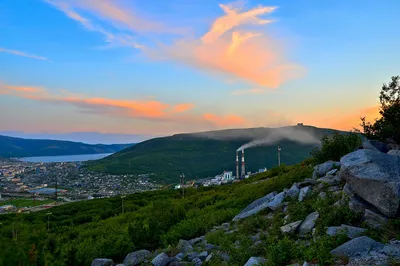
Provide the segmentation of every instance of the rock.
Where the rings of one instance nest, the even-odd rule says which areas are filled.
[[[333,176],[324,176],[326,177],[322,177],[316,180],[318,181],[316,182],[325,183],[331,186],[336,185],[338,185],[340,183],[340,179]]]
[[[205,262],[209,262],[212,258],[213,256],[212,252],[211,254],[209,254],[205,260]]]
[[[400,150],[390,150],[387,154],[394,156],[400,156]]]
[[[341,199],[336,202],[334,204],[335,207],[340,207],[345,206],[346,202],[346,200],[342,199]]]
[[[366,209],[364,213],[364,218],[366,223],[370,226],[374,228],[380,228],[384,226],[388,223],[388,219],[385,217],[371,210],[367,209]]]
[[[267,205],[267,207],[274,211],[275,210],[279,208],[281,206],[286,194],[285,192],[280,192],[282,193],[277,194],[272,201],[270,201]]]
[[[205,238],[205,236],[201,236],[196,238],[195,238],[188,241],[188,244],[193,246],[194,245],[204,240]]]
[[[349,196],[349,197],[354,195],[354,191],[352,190],[350,185],[346,183],[343,188],[343,193]]]
[[[341,190],[341,187],[337,186],[332,186],[328,188],[328,191],[331,192],[336,192]]]
[[[306,186],[308,187],[301,188],[299,195],[298,201],[301,202],[308,196],[311,192],[312,191],[311,186]]]
[[[356,194],[371,204],[388,217],[395,217],[399,209],[400,203],[400,157],[363,149],[349,154],[341,158],[342,169],[340,173],[342,179],[349,183]]]
[[[283,218],[284,224],[288,224],[287,223],[290,217],[290,215],[287,215]]]
[[[206,245],[205,243],[204,250],[205,250],[209,252],[213,250],[215,250],[219,249],[219,247],[215,245],[207,243]]]
[[[340,163],[338,162],[332,161],[328,161],[326,162],[318,165],[314,167],[315,172],[316,172],[317,177],[321,177],[325,176],[328,172],[337,167],[340,167]]]
[[[158,255],[151,261],[152,265],[157,266],[163,266],[167,265],[170,261],[170,259],[166,253],[161,253]]]
[[[343,258],[350,258],[356,256],[357,254],[367,252],[373,249],[376,249],[383,248],[384,245],[370,238],[365,236],[361,236],[353,239],[340,246],[336,248],[330,252],[333,256]]]
[[[337,169],[331,169],[333,170],[328,171],[326,175],[327,176],[334,176],[340,171]]]
[[[319,216],[319,214],[318,212],[314,212],[310,214],[305,218],[305,220],[300,224],[299,228],[299,232],[300,236],[303,236],[309,233],[311,233],[315,225],[315,223]]]
[[[276,192],[272,192],[262,198],[259,199],[255,201],[249,205],[244,209],[236,216],[233,218],[233,222],[241,219],[246,218],[259,212],[263,210],[268,207],[268,203],[273,200],[277,193]]]
[[[189,252],[187,255],[189,261],[191,261],[195,258],[199,257],[199,253],[197,252]]]
[[[180,261],[173,261],[169,263],[168,266],[184,266],[189,265],[192,263]]]
[[[328,227],[327,230],[327,234],[331,236],[334,236],[340,233],[344,233],[345,234],[350,238],[354,238],[359,236],[363,234],[366,230],[367,229],[356,227],[350,226],[342,224],[341,226],[336,226]]]
[[[114,264],[113,260],[104,258],[97,258],[92,261],[91,266],[113,266]]]
[[[220,253],[219,255],[222,260],[228,262],[230,261],[230,256],[228,254],[224,253]]]
[[[364,139],[362,143],[363,148],[369,150],[383,153],[387,153],[389,150],[389,145],[385,143],[375,140],[369,140],[365,138]]]
[[[368,204],[367,204],[361,200],[356,196],[351,196],[349,200],[349,209],[355,213],[362,214],[366,211],[365,210],[369,207]]]
[[[318,198],[322,199],[326,199],[327,195],[326,192],[320,192],[318,196]]]
[[[282,232],[282,233],[286,233],[291,234],[295,232],[302,222],[302,220],[301,220],[294,222],[284,226],[280,227],[280,228]]]
[[[250,236],[248,237],[253,241],[251,242],[256,242],[260,240],[261,236],[260,235],[262,234],[258,233],[256,235]]]
[[[298,184],[299,188],[302,188],[307,186],[314,185],[317,183],[315,179],[307,178],[302,182],[301,182]]]
[[[300,191],[300,190],[296,183],[294,183],[290,189],[286,192],[287,196],[288,196],[293,199],[298,197],[298,195]]]
[[[207,258],[208,254],[208,252],[206,251],[201,252],[198,256],[198,258],[202,260],[203,261]]]
[[[192,263],[195,265],[193,266],[198,266],[202,265],[202,260],[199,258],[194,258],[192,261]]]
[[[125,259],[123,264],[126,266],[133,266],[141,264],[143,262],[148,259],[152,256],[152,253],[150,251],[146,250],[140,250],[128,254]]]
[[[175,257],[176,258],[179,260],[183,260],[185,256],[186,255],[182,252],[178,253]]]
[[[267,260],[265,258],[261,257],[251,257],[246,263],[244,266],[251,266],[264,264]]]

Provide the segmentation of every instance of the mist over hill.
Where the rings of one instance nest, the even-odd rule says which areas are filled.
[[[246,150],[246,171],[254,172],[265,167],[270,168],[277,165],[277,146],[281,146],[281,162],[288,165],[295,164],[309,157],[312,150],[319,145],[319,141],[323,136],[334,134],[337,130],[298,125],[278,128],[262,128],[234,129],[175,135],[148,140],[100,160],[88,163],[91,170],[115,174],[153,174],[153,179],[162,182],[171,183],[179,181],[179,174],[184,173],[187,180],[193,180],[213,176],[226,170],[235,171],[236,161],[235,163],[236,150],[243,145],[254,140],[263,140],[263,143],[253,148]]]

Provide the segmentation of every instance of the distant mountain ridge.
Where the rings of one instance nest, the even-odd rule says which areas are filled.
[[[143,142],[102,159],[88,163],[89,169],[96,171],[117,174],[152,174],[153,179],[160,182],[171,183],[179,182],[179,174],[184,173],[187,180],[209,177],[221,173],[225,170],[235,171],[235,162],[236,150],[244,144],[250,141],[272,135],[276,137],[288,129],[294,134],[304,135],[304,133],[311,134],[317,139],[317,143],[301,143],[286,139],[276,141],[270,145],[265,145],[261,147],[256,147],[246,150],[246,171],[254,172],[265,167],[270,168],[277,165],[277,145],[281,146],[281,162],[288,165],[297,163],[309,157],[312,150],[319,145],[319,141],[323,136],[341,132],[337,130],[318,128],[310,126],[299,125],[279,128],[256,128],[223,130],[197,133],[179,134],[171,136],[151,139]]]
[[[0,157],[7,157],[5,158],[15,157],[48,156],[68,155],[87,154],[110,153],[115,153],[135,144],[110,144],[112,145],[99,144],[93,145],[80,142],[65,141],[41,139],[28,139],[18,138],[0,135]]]

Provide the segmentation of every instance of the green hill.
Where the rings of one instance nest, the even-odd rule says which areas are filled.
[[[78,142],[64,141],[52,140],[30,139],[17,138],[0,135],[0,157],[19,157],[42,156],[74,155],[79,154],[114,153],[130,146],[133,144],[119,144],[105,145],[101,144],[93,145]]]
[[[274,140],[281,136],[291,134],[292,139],[307,134],[312,135],[318,141],[325,135],[332,135],[336,130],[319,128],[308,126],[293,126],[280,128],[259,128],[226,130],[187,134],[179,134],[167,137],[157,138],[146,141],[97,161],[91,162],[88,165],[91,170],[116,174],[148,174],[153,173],[154,180],[167,183],[179,181],[179,175],[184,172],[187,180],[209,177],[221,173],[225,170],[235,171],[235,154],[238,147],[250,141],[270,136]],[[245,153],[246,171],[254,172],[265,167],[270,168],[277,165],[277,145],[281,146],[281,162],[288,165],[295,164],[309,157],[311,151],[319,144],[304,144],[290,140],[281,140],[265,146],[247,149]]]

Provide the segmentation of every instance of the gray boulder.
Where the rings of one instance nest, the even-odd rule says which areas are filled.
[[[213,253],[209,254],[205,260],[205,262],[209,262],[212,258],[213,257]]]
[[[286,194],[288,194],[286,195],[293,199],[298,197],[298,195],[300,191],[300,190],[296,183],[294,184],[293,184],[291,188],[288,190]]]
[[[325,183],[331,186],[336,185],[338,185],[340,183],[340,179],[334,176],[324,176],[326,177],[322,177],[316,180],[318,181],[316,182]]]
[[[166,253],[162,253],[158,255],[151,261],[152,265],[157,266],[165,266],[169,263],[171,259],[169,257]]]
[[[322,199],[322,200],[326,199],[327,195],[326,192],[320,192],[318,196],[318,198]]]
[[[249,205],[244,209],[236,216],[233,218],[233,222],[253,215],[267,208],[268,208],[268,206],[269,202],[273,200],[277,193],[276,192],[272,192],[262,198],[259,199],[255,201]]]
[[[209,252],[213,250],[215,250],[219,249],[219,247],[215,245],[207,243],[206,245],[205,243],[204,250],[205,250]]]
[[[316,221],[319,217],[319,213],[318,212],[314,212],[310,214],[309,214],[301,224],[300,223],[299,230],[299,235],[302,236],[312,232],[312,230],[315,226]]]
[[[133,266],[141,264],[143,262],[148,259],[152,256],[152,253],[150,251],[146,250],[140,250],[128,254],[125,259],[123,264],[126,266]]]
[[[349,184],[356,194],[377,208],[381,212],[389,217],[395,217],[399,209],[400,203],[400,157],[363,149],[349,154],[341,158],[342,169],[340,173],[341,178]]]
[[[354,238],[359,236],[363,234],[366,230],[367,229],[356,227],[350,226],[342,224],[341,226],[336,226],[328,227],[327,230],[327,234],[331,236],[334,236],[338,234],[342,233],[346,234],[349,238]]]
[[[337,169],[333,169],[329,171],[328,171],[326,175],[327,176],[333,176],[338,175],[336,174],[340,171]]]
[[[295,232],[302,222],[302,220],[301,220],[294,222],[281,227],[280,228],[283,234],[284,233],[291,234]]]
[[[346,183],[343,188],[343,193],[349,196],[352,196],[354,193],[354,191],[352,190],[350,185]]]
[[[249,266],[260,265],[264,264],[267,260],[265,258],[261,257],[253,257],[249,258],[249,259],[244,266]]]
[[[192,246],[204,240],[205,238],[205,236],[202,236],[195,238],[188,241],[187,241],[189,245],[193,245]]]
[[[374,249],[379,249],[384,247],[384,245],[370,238],[365,236],[361,236],[353,239],[340,246],[336,248],[330,252],[333,256],[343,258],[351,258],[356,256],[361,253],[366,253]]]
[[[199,253],[197,252],[190,252],[186,255],[188,256],[188,260],[191,261],[195,258],[199,257]]]
[[[301,202],[310,194],[311,194],[312,191],[311,186],[309,186],[301,188],[299,195],[298,201]]]
[[[388,219],[385,217],[371,210],[367,209],[366,209],[364,213],[364,218],[366,223],[370,226],[374,228],[380,228],[384,226],[388,223]]]
[[[366,209],[370,207],[368,204],[361,200],[357,197],[355,196],[351,196],[349,200],[349,209],[355,213],[362,214],[364,213]]]
[[[390,150],[387,154],[395,156],[400,156],[400,150]]]
[[[192,262],[194,266],[198,266],[202,265],[202,260],[199,258],[194,258],[192,261]]]
[[[113,266],[114,264],[113,260],[104,258],[97,258],[92,261],[91,266]]]
[[[274,211],[275,210],[277,209],[281,206],[286,194],[285,192],[281,192],[274,197],[272,201],[270,201],[267,205],[267,207]]]
[[[369,140],[365,138],[364,139],[362,143],[363,148],[369,150],[378,152],[387,153],[389,150],[389,145],[385,143],[375,140]]]
[[[198,256],[198,258],[202,260],[203,261],[207,258],[208,254],[208,252],[206,251],[201,252]]]
[[[326,162],[318,165],[314,167],[315,172],[316,172],[317,177],[322,177],[326,175],[327,173],[335,168],[340,166],[340,163],[338,162],[332,161],[328,161]]]

